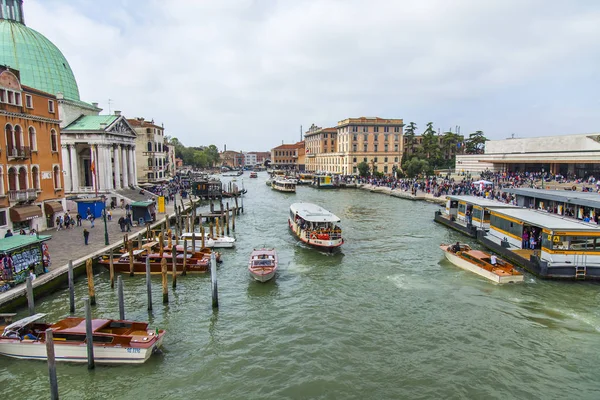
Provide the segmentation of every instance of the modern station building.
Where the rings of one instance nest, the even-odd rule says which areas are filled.
[[[581,134],[526,138],[510,138],[502,140],[491,140],[486,142],[484,154],[476,155],[457,155],[455,168],[459,172],[463,171],[477,173],[485,170],[515,172],[548,172],[565,176],[575,176],[581,178],[591,175],[600,178],[600,134]]]

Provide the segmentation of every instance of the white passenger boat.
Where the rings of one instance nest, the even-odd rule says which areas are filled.
[[[56,360],[82,363],[87,362],[86,327],[85,318],[69,317],[50,325],[41,321],[47,314],[36,314],[15,322],[5,327],[0,338],[0,354],[6,356],[14,358],[43,360],[47,359],[45,340],[46,336],[45,332],[49,327],[53,331],[55,355]],[[95,362],[103,364],[143,364],[162,343],[166,331],[148,329],[148,323],[123,320],[99,319],[92,319],[92,325]]]
[[[449,245],[441,243],[440,248],[444,253],[446,258],[453,264],[465,270],[473,272],[496,283],[514,283],[523,281],[524,277],[513,265],[495,256],[479,250],[473,250],[466,244]]]
[[[236,239],[228,236],[211,237],[209,233],[205,233],[204,242],[204,247],[213,248],[230,248],[234,247]],[[187,233],[183,233],[178,241],[178,245],[184,245],[184,239],[187,239],[188,247],[189,245],[191,249],[192,236],[195,240],[196,251],[200,250],[202,247],[202,234],[199,232],[189,232]]]
[[[276,179],[272,181],[271,188],[282,192],[286,192],[295,193],[296,191],[297,180],[288,179]]]
[[[309,185],[313,183],[314,176],[313,174],[305,173],[300,173],[298,176],[298,184],[303,185]]]
[[[255,249],[251,254],[248,267],[250,275],[257,281],[262,282],[267,282],[275,276],[278,266],[278,260],[276,250],[263,248],[261,249]]]
[[[337,225],[341,220],[332,213],[317,205],[309,203],[295,203],[290,206],[290,214],[288,218],[288,223],[291,230],[301,241],[317,248],[332,250],[341,246],[344,242],[341,228]]]

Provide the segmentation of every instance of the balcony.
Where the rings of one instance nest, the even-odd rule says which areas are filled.
[[[165,166],[147,166],[142,169],[145,171],[161,171],[165,169]]]
[[[24,159],[29,158],[31,154],[31,150],[30,147],[26,146],[22,146],[20,147],[7,147],[7,156],[9,160],[14,159]]]
[[[9,190],[8,193],[9,201],[14,202],[24,202],[34,200],[37,198],[37,189],[27,189],[25,190]]]

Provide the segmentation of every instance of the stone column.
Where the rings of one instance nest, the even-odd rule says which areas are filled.
[[[105,149],[105,145],[97,145],[97,157],[96,168],[98,172],[98,189],[103,191],[107,189],[106,186],[106,168]]]
[[[135,184],[134,179],[135,175],[134,168],[134,160],[133,162],[134,156],[132,148],[133,147],[128,147],[128,170],[129,174],[128,178],[130,184]]]
[[[117,145],[113,150],[114,154],[114,181],[115,189],[117,190],[121,188],[120,164],[120,158],[119,149]]]
[[[137,165],[136,148],[134,145],[132,149],[133,169],[133,184],[137,186],[138,182],[137,175]]]
[[[70,148],[70,158],[68,158],[70,164],[69,168],[71,175],[71,190],[74,192],[78,192],[80,183],[79,182],[79,176],[78,161],[76,147],[74,144],[69,146]],[[68,159],[63,158],[64,161]]]
[[[64,175],[64,186],[65,192],[69,187],[73,192],[72,183],[72,179],[71,164],[69,158],[70,152],[69,154],[69,149],[70,145],[61,145],[62,157],[62,161],[63,165],[60,167],[67,172],[67,175]],[[33,184],[31,187],[33,188]],[[30,177],[33,178],[33,176]]]
[[[128,173],[127,154],[126,149],[124,145],[121,145],[121,150],[122,158],[121,156],[122,168],[122,176],[123,188],[127,188],[129,184],[128,177]]]

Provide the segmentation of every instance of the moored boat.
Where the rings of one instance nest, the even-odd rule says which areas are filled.
[[[444,253],[446,258],[452,263],[460,268],[473,272],[492,281],[500,284],[522,282],[525,277],[511,264],[495,256],[479,250],[474,250],[469,246],[465,244],[459,244],[453,245],[441,244],[440,248]]]
[[[278,266],[278,259],[276,251],[272,249],[261,248],[263,249],[254,249],[250,257],[248,268],[250,274],[256,281],[263,282],[267,282],[275,276]]]
[[[173,257],[170,248],[165,248],[164,254],[156,253],[148,253],[145,249],[133,250],[133,274],[146,274],[146,257],[150,262],[150,266],[151,274],[161,274],[162,270],[162,260],[166,259],[168,268],[168,274],[172,274]],[[207,248],[208,252],[198,253],[188,253],[186,259],[186,273],[205,273],[209,271],[210,252]],[[129,252],[118,255],[120,256],[113,258],[113,267],[115,272],[120,273],[130,273],[131,268]],[[184,255],[180,252],[175,255],[176,270],[178,273],[183,272],[183,265]],[[109,256],[102,256],[97,262],[107,268],[110,268],[110,260]],[[184,251],[182,248],[177,251]]]
[[[295,193],[296,191],[296,186],[297,182],[295,180],[289,179],[276,179],[272,181],[271,188],[282,192],[286,192]]]
[[[292,232],[303,242],[318,248],[331,250],[341,246],[344,242],[342,235],[342,231],[338,224],[340,220],[337,216],[321,207],[311,203],[295,203],[290,206],[290,214],[288,218],[288,224]]]
[[[11,358],[45,360],[47,356],[45,342],[46,336],[45,329],[52,329],[54,343],[55,359],[59,361],[76,362],[80,363],[87,362],[86,329],[86,318],[71,317],[63,319],[53,324],[41,322],[47,314],[35,314],[5,326],[0,337],[0,354]],[[140,364],[148,360],[152,353],[162,345],[165,331],[148,329],[148,323],[124,320],[100,319],[93,319],[92,324],[94,351],[94,359],[96,363],[107,364]]]
[[[298,176],[298,184],[303,185],[309,185],[313,183],[314,175],[312,174],[304,173],[300,173]]]
[[[258,173],[256,172],[250,172],[249,178],[258,178]]]
[[[237,239],[227,236],[212,237],[210,233],[204,233],[204,247],[209,248],[233,248],[236,240]],[[189,232],[187,233],[183,233],[178,241],[177,245],[182,245],[184,244],[183,240],[187,238],[188,246],[191,246],[192,237],[194,237],[196,246],[196,251],[201,250],[202,246],[202,237],[201,233],[197,232]]]

